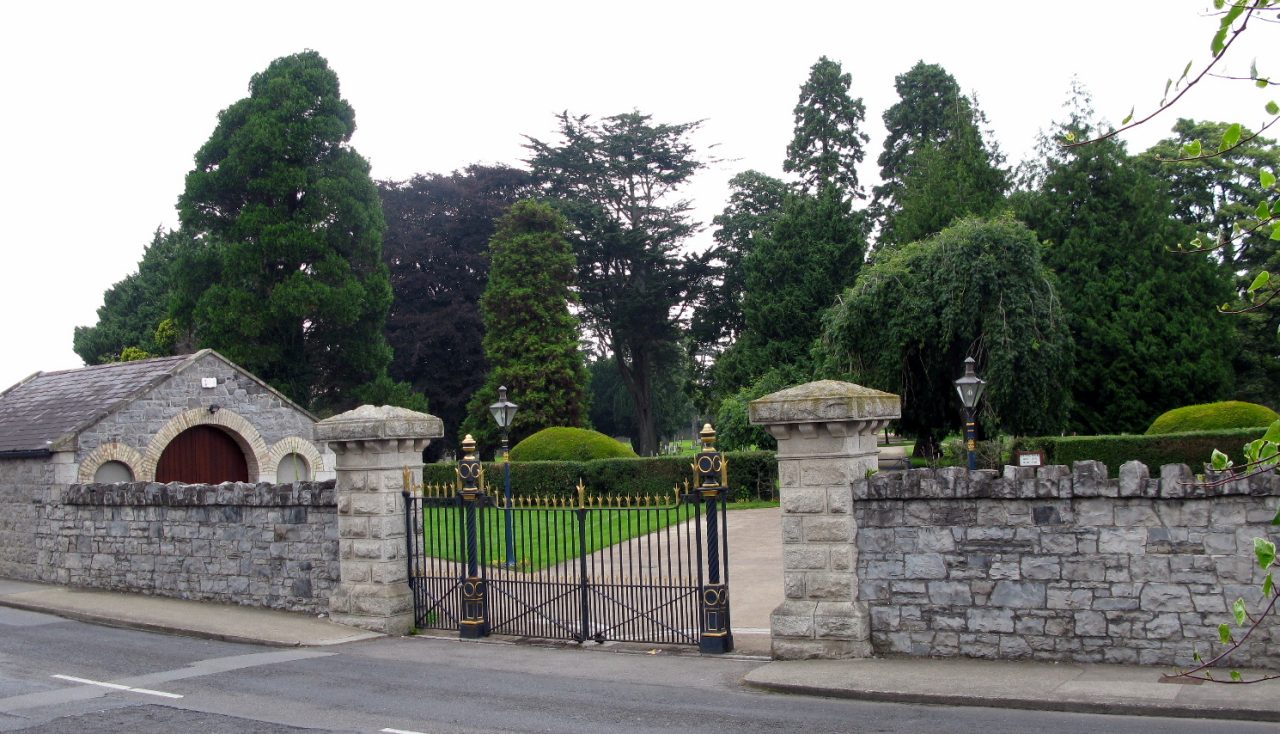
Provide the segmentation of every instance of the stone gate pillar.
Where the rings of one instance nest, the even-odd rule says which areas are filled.
[[[422,452],[432,439],[444,435],[440,418],[398,407],[365,405],[322,421],[316,425],[316,441],[327,443],[336,455],[336,485],[340,570],[340,578],[330,597],[330,618],[336,622],[394,635],[407,633],[413,624],[413,604],[407,576],[403,484],[403,467],[421,471]]]
[[[852,482],[877,468],[877,434],[890,420],[900,417],[900,397],[840,381],[818,381],[783,390],[753,401],[749,406],[750,422],[764,426],[778,442],[777,454],[781,495],[784,580],[784,601],[771,615],[772,655],[778,659],[870,657],[871,652],[868,605],[858,601],[856,527],[852,511]]]

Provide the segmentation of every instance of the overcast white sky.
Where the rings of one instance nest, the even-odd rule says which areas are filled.
[[[0,390],[32,373],[81,366],[71,347],[73,326],[94,324],[104,289],[133,271],[156,226],[176,227],[176,201],[196,151],[214,129],[217,112],[247,94],[248,79],[275,58],[311,47],[327,57],[357,115],[354,147],[370,161],[376,179],[404,179],[416,173],[447,172],[475,162],[519,163],[524,134],[548,138],[559,110],[604,115],[638,109],[665,123],[706,119],[697,139],[727,161],[702,173],[688,191],[705,223],[723,207],[731,175],[751,167],[779,177],[799,89],[811,65],[823,53],[841,62],[867,107],[868,146],[863,181],[872,184],[884,135],[881,115],[896,99],[892,80],[920,59],[946,67],[966,91],[976,92],[1010,164],[1030,155],[1038,132],[1059,116],[1073,73],[1092,91],[1098,113],[1115,122],[1136,104],[1140,112],[1155,106],[1167,77],[1177,75],[1188,60],[1204,61],[1213,22],[1200,17],[1210,0],[1078,0],[1072,3],[930,0],[907,2],[540,2],[404,3],[382,2],[62,2],[42,0],[0,6],[0,243]],[[1266,98],[1246,88],[1194,92],[1175,113],[1184,117],[1237,120],[1256,127]],[[1172,114],[1129,136],[1130,148],[1139,151],[1166,134],[1176,118]],[[1236,56],[1234,67],[1243,72],[1256,54],[1262,73],[1278,71],[1259,40]]]

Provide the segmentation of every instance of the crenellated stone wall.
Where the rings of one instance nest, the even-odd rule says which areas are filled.
[[[1101,462],[1077,462],[1073,467],[1007,468],[1002,473],[955,468],[888,473],[855,480],[851,486],[860,600],[870,607],[872,647],[876,653],[1090,662],[1189,665],[1196,650],[1206,655],[1235,598],[1243,597],[1256,610],[1264,574],[1253,560],[1253,538],[1273,535],[1271,521],[1280,505],[1280,478],[1273,473],[1211,489],[1195,484],[1186,465],[1165,465],[1156,478],[1138,461],[1123,465],[1119,477],[1110,478]],[[1255,632],[1234,663],[1280,665],[1280,624],[1272,622]]]
[[[32,552],[36,573],[30,578],[57,583],[315,613],[328,612],[330,593],[339,581],[337,505],[333,480],[280,485],[231,483],[216,485],[138,483],[71,485],[41,507]]]

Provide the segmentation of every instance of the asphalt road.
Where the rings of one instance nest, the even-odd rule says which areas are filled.
[[[759,661],[659,654],[610,652],[595,648],[559,648],[422,638],[373,640],[328,648],[269,648],[94,626],[0,607],[0,731],[55,732],[296,732],[305,730],[372,732],[733,732],[1033,732],[1275,732],[1275,725],[874,703],[763,693],[743,688],[738,680]]]

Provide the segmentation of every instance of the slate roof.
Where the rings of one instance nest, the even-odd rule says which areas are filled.
[[[167,378],[197,355],[182,355],[53,372],[40,372],[0,394],[0,453],[47,451],[55,440],[84,428],[139,392]]]

